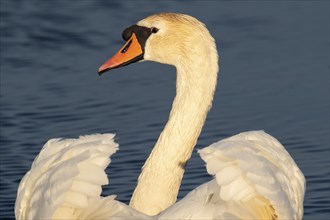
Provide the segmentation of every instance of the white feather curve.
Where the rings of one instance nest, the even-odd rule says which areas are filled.
[[[215,143],[198,151],[206,164],[206,168],[209,174],[214,176],[214,179],[196,188],[181,200],[156,216],[148,216],[139,212],[127,205],[115,200],[115,196],[101,197],[101,185],[108,184],[108,179],[104,170],[110,162],[109,157],[118,150],[118,145],[113,141],[114,135],[110,134],[84,136],[77,139],[53,139],[47,142],[34,162],[30,170],[21,181],[16,202],[15,214],[17,219],[138,219],[255,219],[270,216],[275,219],[301,219],[303,212],[303,200],[305,188],[305,179],[298,167],[285,149],[276,139],[262,131],[251,131],[242,133]],[[269,215],[264,214],[269,211],[274,211]]]
[[[105,199],[100,197],[102,185],[108,184],[108,178],[104,170],[110,163],[110,156],[117,151],[118,145],[113,140],[114,134],[97,134],[93,135],[83,136],[77,139],[51,139],[45,144],[40,153],[33,162],[31,169],[24,177],[21,181],[18,191],[15,210],[16,219],[62,219],[74,218],[82,214],[82,209],[88,214],[88,209],[92,210],[101,204],[106,203],[114,199],[114,196]]]
[[[266,218],[283,219],[301,219],[303,214],[303,202],[305,190],[305,178],[292,158],[282,145],[273,137],[262,131],[252,131],[242,133],[220,141],[198,151],[201,157],[206,163],[206,167],[209,174],[214,176],[214,179],[200,186],[191,192],[184,198],[173,206],[163,212],[161,217],[165,219],[173,219],[177,218],[184,219],[262,219]]]

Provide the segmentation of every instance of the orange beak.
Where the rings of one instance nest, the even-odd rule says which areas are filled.
[[[100,75],[104,72],[108,70],[116,68],[127,65],[131,63],[136,62],[142,59],[143,59],[143,50],[134,32],[132,34],[129,40],[127,40],[126,44],[112,57],[108,60],[102,65],[100,67],[98,71]]]

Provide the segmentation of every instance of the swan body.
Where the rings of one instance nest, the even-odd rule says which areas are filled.
[[[117,201],[114,196],[101,197],[101,186],[109,183],[104,170],[110,162],[109,158],[118,148],[113,134],[100,134],[85,136],[75,139],[53,139],[47,142],[34,162],[30,170],[21,181],[16,199],[15,214],[17,219],[139,219],[143,218],[148,219],[301,219],[303,215],[303,203],[305,188],[305,180],[302,173],[287,151],[276,139],[262,131],[254,131],[242,133],[215,143],[198,151],[201,157],[205,161],[207,172],[215,178],[192,191],[181,200],[176,202],[179,189],[184,172],[184,166],[190,157],[211,105],[216,86],[218,71],[218,56],[214,40],[204,25],[196,19],[187,15],[168,13],[161,13],[149,17],[126,29],[122,34],[126,44],[115,55],[99,68],[100,73],[139,61],[148,60],[173,65],[177,68],[176,94],[168,121],[155,146],[143,167],[129,205]]]
[[[182,199],[162,212],[155,216],[148,216],[127,205],[115,200],[115,195],[101,197],[101,186],[109,183],[104,170],[110,162],[110,156],[117,151],[118,145],[113,141],[114,135],[110,134],[82,136],[78,139],[52,139],[47,142],[35,160],[30,170],[21,181],[18,191],[15,211],[17,219],[173,219],[301,219],[303,213],[304,177],[293,160],[281,144],[274,138],[262,131],[250,131],[220,141],[200,150],[199,154],[206,164],[207,171],[214,179],[196,188]]]

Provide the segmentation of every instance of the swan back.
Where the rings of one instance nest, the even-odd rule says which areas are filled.
[[[291,157],[281,144],[273,137],[262,131],[251,131],[242,133],[220,141],[198,151],[205,162],[208,173],[216,177],[212,180],[203,184],[192,191],[180,201],[166,210],[160,215],[160,219],[284,219],[302,219],[303,213],[303,202],[305,190],[305,178]]]

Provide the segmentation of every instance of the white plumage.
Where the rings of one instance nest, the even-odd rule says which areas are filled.
[[[99,197],[102,191],[101,186],[108,184],[108,178],[104,171],[110,162],[109,156],[116,152],[118,146],[113,140],[114,135],[110,134],[96,135],[83,136],[78,139],[52,139],[47,142],[33,163],[31,169],[22,180],[19,187],[15,210],[17,219],[59,219],[78,218],[77,213],[82,212],[86,213],[96,208],[93,206],[102,206],[98,203],[106,203],[106,200],[100,200]]]
[[[16,219],[185,219],[301,219],[303,215],[303,203],[305,188],[305,179],[299,168],[286,150],[276,139],[262,131],[254,131],[242,133],[215,143],[198,151],[201,157],[205,161],[207,173],[215,177],[210,181],[201,185],[177,202],[176,200],[184,171],[183,166],[190,157],[211,105],[217,80],[218,68],[218,56],[214,40],[203,24],[196,19],[186,15],[166,13],[151,16],[139,22],[140,30],[159,30],[150,35],[146,41],[144,51],[144,59],[175,65],[177,69],[177,94],[174,100],[169,119],[154,148],[143,168],[129,206],[115,200],[115,196],[101,197],[101,186],[109,183],[105,170],[110,162],[110,156],[117,151],[118,145],[113,141],[114,134],[98,134],[81,137],[77,139],[52,139],[47,142],[33,163],[31,169],[24,177],[19,185],[15,209]],[[125,47],[125,52],[121,49],[117,58],[109,60],[110,65],[118,65],[118,59],[131,48],[140,48],[134,34]]]
[[[147,216],[116,200],[114,195],[104,198],[100,197],[102,185],[109,184],[105,169],[110,162],[109,156],[117,151],[118,146],[113,140],[114,135],[110,134],[84,136],[77,139],[53,139],[47,142],[34,162],[30,170],[21,182],[16,203],[16,219],[133,219],[137,218],[184,219],[256,219],[272,206],[275,210],[274,219],[301,219],[303,213],[304,177],[293,160],[281,144],[274,138],[262,131],[254,131],[242,133],[220,141],[200,150],[199,153],[206,164],[207,171],[214,179],[198,187],[178,202],[156,216]]]

